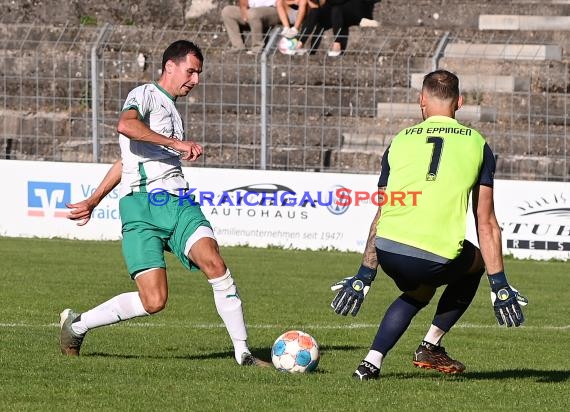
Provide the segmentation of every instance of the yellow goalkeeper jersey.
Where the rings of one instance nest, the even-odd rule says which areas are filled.
[[[403,193],[420,192],[416,202],[388,202],[382,207],[382,211],[377,227],[377,237],[387,239],[427,251],[447,259],[454,259],[461,251],[466,229],[466,218],[470,191],[478,180],[484,157],[485,140],[477,131],[459,123],[454,119],[443,116],[432,116],[421,123],[403,130],[394,137],[387,152],[388,172],[383,169],[382,173],[387,175],[387,195],[397,192]]]

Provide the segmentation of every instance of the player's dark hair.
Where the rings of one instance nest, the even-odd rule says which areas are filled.
[[[424,78],[422,89],[426,90],[430,94],[442,100],[455,99],[459,98],[459,78],[454,74],[445,70],[437,70],[427,74]]]
[[[200,49],[197,45],[190,41],[186,40],[178,40],[169,45],[163,54],[162,63],[162,71],[164,72],[166,64],[169,60],[171,60],[176,63],[185,58],[189,54],[193,55],[200,60],[201,63],[203,63],[203,55]]]

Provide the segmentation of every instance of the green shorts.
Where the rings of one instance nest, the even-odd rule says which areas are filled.
[[[165,205],[156,205],[149,201],[148,193],[142,192],[134,192],[120,199],[119,207],[122,224],[122,251],[129,272],[133,280],[137,273],[147,269],[156,268],[166,268],[164,256],[164,251],[169,251],[176,255],[184,266],[190,270],[199,268],[184,254],[187,239],[201,226],[212,227],[202,212],[199,205],[191,205],[188,199],[179,202],[180,198],[171,194]]]

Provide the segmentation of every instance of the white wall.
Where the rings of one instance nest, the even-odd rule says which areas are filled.
[[[183,170],[196,195],[210,197],[209,192],[213,194],[213,205],[203,203],[202,209],[212,224],[220,245],[246,245],[262,247],[273,245],[303,249],[333,248],[344,251],[362,252],[376,207],[368,200],[354,204],[354,191],[374,193],[379,176],[367,175],[266,171],[234,169],[208,169],[193,167]],[[55,237],[86,239],[120,239],[121,228],[118,210],[118,191],[113,191],[95,210],[92,221],[88,225],[80,227],[65,218],[67,211],[64,203],[81,201],[94,190],[111,165],[103,164],[34,162],[0,160],[0,172],[4,194],[0,214],[0,236]],[[503,181],[498,180],[495,192],[496,213],[503,230],[504,251],[520,258],[547,259],[553,258],[566,259],[570,258],[570,183]],[[295,206],[267,205],[235,205],[238,192],[259,191],[265,188],[279,189],[277,199],[289,199]],[[353,204],[345,208],[321,206],[317,202],[328,203],[338,187],[351,188]],[[253,194],[247,199],[251,204],[261,200],[261,194]],[[468,239],[475,240],[472,221],[468,228]],[[304,205],[298,205],[303,197],[310,202]],[[297,195],[283,195],[289,189]]]

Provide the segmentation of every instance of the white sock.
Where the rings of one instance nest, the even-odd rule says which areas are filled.
[[[424,339],[424,341],[425,341],[431,344],[439,346],[442,339],[446,332],[441,329],[438,327],[432,324],[429,329]]]
[[[148,315],[144,308],[138,292],[130,292],[118,295],[90,310],[81,314],[79,321],[72,323],[72,328],[75,333],[84,334],[89,330],[95,328],[116,323],[136,317]]]
[[[241,363],[241,355],[245,352],[249,352],[247,345],[247,333],[242,308],[242,303],[237,291],[236,286],[228,268],[226,272],[223,276],[217,278],[208,280],[212,287],[214,298],[216,308],[225,325],[234,346],[236,362]]]
[[[381,366],[383,359],[383,354],[379,352],[374,350],[370,350],[364,360],[370,363],[378,368],[381,368]]]

